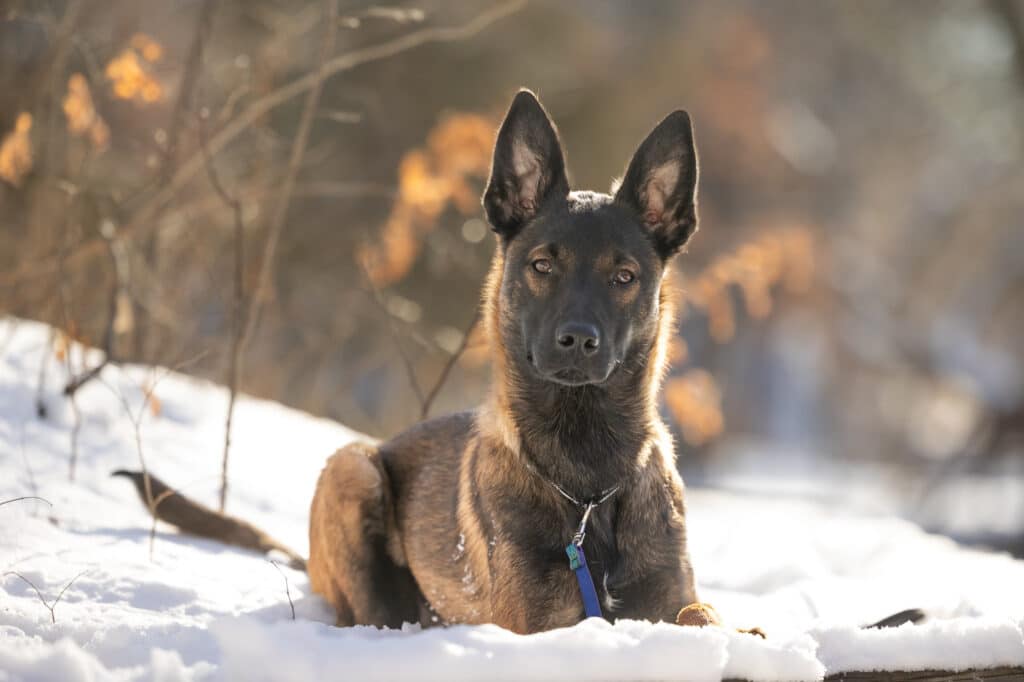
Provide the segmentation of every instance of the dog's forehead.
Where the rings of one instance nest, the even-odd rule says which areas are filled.
[[[619,253],[631,254],[635,258],[654,257],[653,251],[638,222],[629,211],[614,203],[612,196],[595,192],[575,191],[568,196],[564,211],[550,215],[536,222],[526,241],[537,243],[550,243],[568,248],[578,258],[588,260]]]
[[[591,191],[573,191],[568,194],[567,203],[570,214],[580,214],[590,212],[595,212],[604,207],[613,203],[613,197],[607,194]]]

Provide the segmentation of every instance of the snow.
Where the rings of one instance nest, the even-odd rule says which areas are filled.
[[[175,373],[139,367],[109,367],[78,394],[82,417],[76,482],[67,481],[73,413],[59,393],[67,374],[52,360],[44,392],[49,418],[37,419],[34,405],[39,364],[47,350],[49,329],[34,322],[0,320],[0,501],[26,495],[41,495],[54,505],[28,500],[0,506],[0,651],[0,680],[402,680],[548,680],[570,674],[575,680],[721,680],[816,680],[829,673],[853,670],[950,669],[1024,664],[1024,563],[1003,555],[970,550],[890,516],[853,513],[814,501],[695,489],[688,491],[690,543],[702,597],[714,604],[731,627],[762,627],[768,640],[720,628],[695,629],[641,622],[589,620],[574,627],[523,637],[492,626],[389,630],[332,627],[333,614],[311,591],[305,575],[258,555],[159,528],[150,558],[148,518],[129,483],[108,476],[116,468],[138,468],[135,432],[121,399],[139,411],[146,386],[153,386],[160,410],[143,410],[139,432],[146,461],[154,471],[203,503],[216,504],[227,393],[223,388]],[[358,435],[340,425],[267,402],[243,397],[238,403],[233,434],[229,511],[254,522],[304,555],[308,504],[325,457]],[[929,622],[882,631],[863,631],[856,627],[910,606],[926,609]],[[53,609],[53,619],[33,589],[10,571],[33,582]],[[297,612],[292,621],[285,578]],[[72,579],[59,603],[52,602]]]
[[[819,643],[818,655],[829,669],[873,671],[893,669],[898,666],[907,669],[935,669],[959,671],[975,668],[996,667],[1004,665],[1019,665],[1024,653],[1020,626],[1010,619],[980,617],[954,619],[913,626],[908,624],[888,631],[876,630],[861,630],[848,626],[823,629],[813,634]]]

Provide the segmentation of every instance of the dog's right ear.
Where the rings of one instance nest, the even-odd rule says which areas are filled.
[[[565,201],[569,188],[563,152],[554,126],[536,97],[528,90],[521,90],[514,99],[499,131],[494,151],[491,175],[483,197],[483,205],[491,226],[505,244],[512,239],[525,224],[535,217],[543,205],[552,201]]]

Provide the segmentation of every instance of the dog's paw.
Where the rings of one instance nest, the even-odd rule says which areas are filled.
[[[680,610],[676,617],[676,624],[683,626],[691,626],[702,627],[710,625],[715,626],[721,626],[722,622],[718,613],[711,605],[704,603],[693,603]],[[766,639],[765,633],[758,627],[746,629],[737,629],[737,632],[756,636]]]
[[[676,617],[676,624],[683,626],[691,626],[702,627],[710,625],[721,625],[721,620],[716,610],[709,604],[697,602],[689,605],[680,610]]]

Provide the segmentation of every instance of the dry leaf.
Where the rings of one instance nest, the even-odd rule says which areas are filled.
[[[13,130],[6,135],[0,143],[0,178],[8,182],[16,187],[20,187],[25,175],[31,170],[33,163],[33,149],[30,135],[33,121],[31,114],[23,112],[18,115]]]

